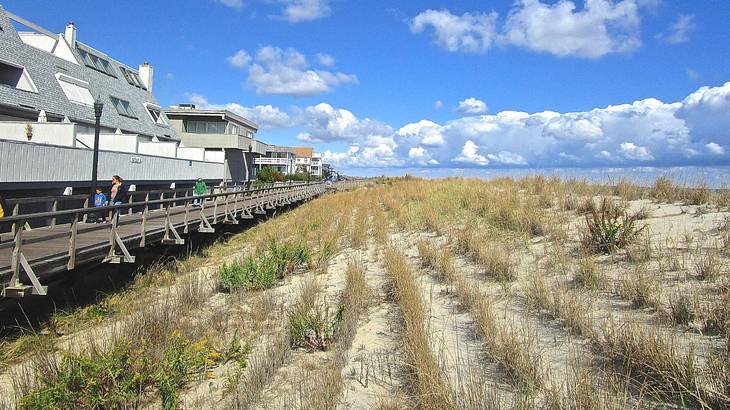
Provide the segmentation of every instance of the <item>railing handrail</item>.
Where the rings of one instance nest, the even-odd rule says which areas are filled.
[[[99,207],[90,207],[48,212],[22,214],[0,218],[0,223],[9,224],[39,219],[46,219],[56,217],[76,215],[83,215],[93,213],[97,213],[112,210],[119,210],[148,205],[157,205],[183,201],[198,200],[202,200],[227,196],[235,194],[253,194],[262,191],[277,191],[294,188],[307,187],[313,187],[324,183],[320,182],[307,184],[297,184],[276,186],[246,190],[237,190],[214,194],[209,194],[197,196],[189,196],[145,201]]]

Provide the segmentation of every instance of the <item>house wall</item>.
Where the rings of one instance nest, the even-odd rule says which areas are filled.
[[[33,130],[32,142],[60,145],[72,147],[75,145],[76,135],[74,124],[68,123],[31,123]],[[26,128],[27,122],[0,122],[0,139],[4,139],[20,141],[27,141],[26,132]]]
[[[80,181],[89,181],[91,176],[91,167],[93,154],[92,150],[15,141],[0,140],[0,183],[21,183]],[[99,151],[99,181],[109,180],[116,173],[132,183],[150,181],[172,181],[193,180],[199,177],[212,180],[220,180],[224,174],[223,162],[215,163],[181,159],[168,158],[146,155],[104,151]]]

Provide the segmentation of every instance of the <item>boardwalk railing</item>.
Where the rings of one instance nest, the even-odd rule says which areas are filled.
[[[199,196],[191,195],[190,189],[142,193],[145,199],[120,205],[94,208],[85,207],[74,209],[26,214],[15,213],[1,221],[12,226],[13,241],[0,243],[0,280],[10,275],[8,283],[2,290],[2,297],[20,297],[28,294],[45,295],[48,287],[41,284],[41,278],[61,271],[74,269],[78,264],[99,261],[110,263],[134,263],[136,258],[129,251],[135,248],[144,248],[153,241],[171,245],[180,245],[186,243],[181,235],[193,231],[213,233],[217,224],[238,224],[240,219],[253,219],[255,214],[266,214],[267,210],[310,199],[323,193],[332,184],[315,183],[311,184],[282,185],[248,190],[237,187],[220,192]],[[51,221],[48,226],[28,229],[32,221]],[[345,183],[337,188],[348,188],[352,183]],[[88,223],[99,219],[105,219],[104,223]],[[157,199],[150,199],[154,194],[159,194]],[[62,219],[69,223],[58,223]]]

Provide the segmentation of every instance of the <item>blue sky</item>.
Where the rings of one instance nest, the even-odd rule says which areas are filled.
[[[134,67],[147,59],[155,68],[155,94],[163,105],[192,101],[203,107],[225,107],[250,117],[263,126],[258,138],[272,143],[313,145],[338,167],[350,169],[360,167],[487,168],[546,166],[628,166],[727,165],[730,146],[730,82],[730,1],[619,0],[423,1],[272,0],[97,1],[3,1],[3,7],[57,33],[71,20],[78,25],[78,39]]]

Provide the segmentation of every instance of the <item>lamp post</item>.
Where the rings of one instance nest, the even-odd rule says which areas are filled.
[[[91,197],[93,199],[98,182],[97,170],[98,168],[98,157],[100,133],[100,120],[102,113],[104,105],[99,94],[96,100],[93,105],[94,109],[95,119],[95,128],[93,152],[92,174]]]
[[[253,170],[255,166],[254,161],[254,159],[252,155],[252,143],[250,142],[249,141],[248,150],[249,155],[248,159],[252,162],[249,165],[247,160],[247,189],[251,188],[252,175],[251,175]]]

